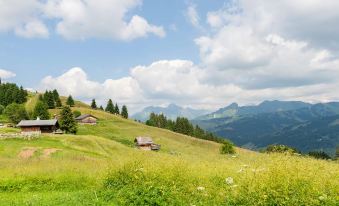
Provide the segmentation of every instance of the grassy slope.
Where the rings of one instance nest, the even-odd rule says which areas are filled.
[[[100,111],[90,110],[88,106],[78,104],[74,109],[97,116],[100,120],[98,126],[79,126],[79,135],[48,135],[32,141],[15,139],[7,140],[0,140],[0,205],[143,205],[248,205],[334,205],[338,202],[339,168],[338,163],[311,159],[303,157],[275,154],[270,155],[257,153],[246,150],[238,149],[236,156],[218,154],[220,145],[215,143],[196,139],[164,130],[150,127]],[[163,147],[160,152],[145,152],[133,148],[133,139],[140,135],[150,136]],[[37,150],[31,158],[27,159],[19,158],[18,154],[26,147],[32,147]],[[48,157],[44,157],[43,152],[47,148],[61,149]],[[224,180],[228,177],[232,177],[235,183],[229,184]],[[51,110],[53,115],[58,110]],[[0,133],[5,132],[0,129]]]

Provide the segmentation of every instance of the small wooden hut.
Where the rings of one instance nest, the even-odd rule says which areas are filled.
[[[56,131],[59,127],[59,126],[58,120],[55,119],[51,120],[42,120],[36,119],[38,120],[22,120],[17,126],[21,128],[21,133],[27,135],[38,135],[42,133],[52,133]]]
[[[97,119],[99,119],[94,116],[90,114],[85,114],[83,115],[78,116],[80,117],[75,118],[76,121],[81,124],[87,124],[96,125],[97,123]]]
[[[160,150],[160,145],[154,143],[152,139],[149,137],[136,137],[134,142],[135,142],[137,148],[138,148],[142,150]]]

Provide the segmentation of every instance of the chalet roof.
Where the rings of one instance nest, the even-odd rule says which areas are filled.
[[[98,119],[96,117],[90,114],[84,114],[82,115],[81,115],[75,118],[77,120],[82,120],[88,117],[92,117],[96,119]]]
[[[135,141],[137,144],[138,145],[148,145],[153,144],[153,140],[149,137],[137,137],[136,136]]]
[[[16,126],[21,127],[38,126],[56,126],[58,124],[58,120],[54,119],[50,120],[24,120],[20,121],[20,123]]]

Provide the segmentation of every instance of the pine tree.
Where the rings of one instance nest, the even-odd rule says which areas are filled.
[[[47,91],[47,89],[44,95],[44,98],[43,98],[49,109],[54,109],[55,107],[54,95],[53,94],[51,91]]]
[[[116,102],[114,109],[114,114],[120,114],[120,110],[118,105]]]
[[[66,104],[71,107],[73,107],[75,104],[72,96],[70,94],[69,97],[67,99]]]
[[[93,109],[97,109],[97,107],[95,99],[92,99],[91,108]]]
[[[50,119],[50,114],[49,114],[47,105],[43,102],[42,101],[38,101],[35,106],[34,108],[32,117],[35,119],[39,117],[39,118],[43,120],[47,120]]]
[[[103,111],[104,109],[102,105],[98,108]]]
[[[126,119],[128,119],[128,111],[126,106],[124,105],[123,105],[121,113],[121,116]]]
[[[109,99],[106,107],[105,110],[107,112],[114,114],[115,110],[113,103],[111,99]]]
[[[57,107],[61,107],[62,105],[60,97],[58,92],[55,88],[53,91],[53,95],[55,103],[56,108]]]
[[[62,109],[61,113],[60,111],[60,120],[59,118],[60,125],[60,129],[67,133],[76,134],[77,132],[77,123],[74,118],[73,114],[70,107],[69,106],[65,106]]]

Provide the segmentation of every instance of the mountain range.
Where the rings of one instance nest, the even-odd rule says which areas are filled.
[[[145,122],[149,117],[152,112],[158,114],[163,114],[168,118],[174,120],[178,117],[185,117],[189,119],[193,119],[199,116],[201,116],[206,114],[210,112],[211,111],[205,110],[194,109],[187,107],[188,108],[181,107],[175,104],[170,104],[166,107],[152,106],[144,108],[142,111],[132,115],[132,118],[140,121]]]
[[[192,122],[213,133],[231,140],[237,145],[247,148],[254,149],[260,149],[272,144],[284,144],[294,147],[302,152],[308,152],[314,150],[321,150],[333,155],[335,151],[335,147],[339,144],[339,102],[312,104],[296,101],[265,101],[260,104],[255,106],[244,106],[242,107],[235,103],[220,109],[215,112],[195,118]]]

